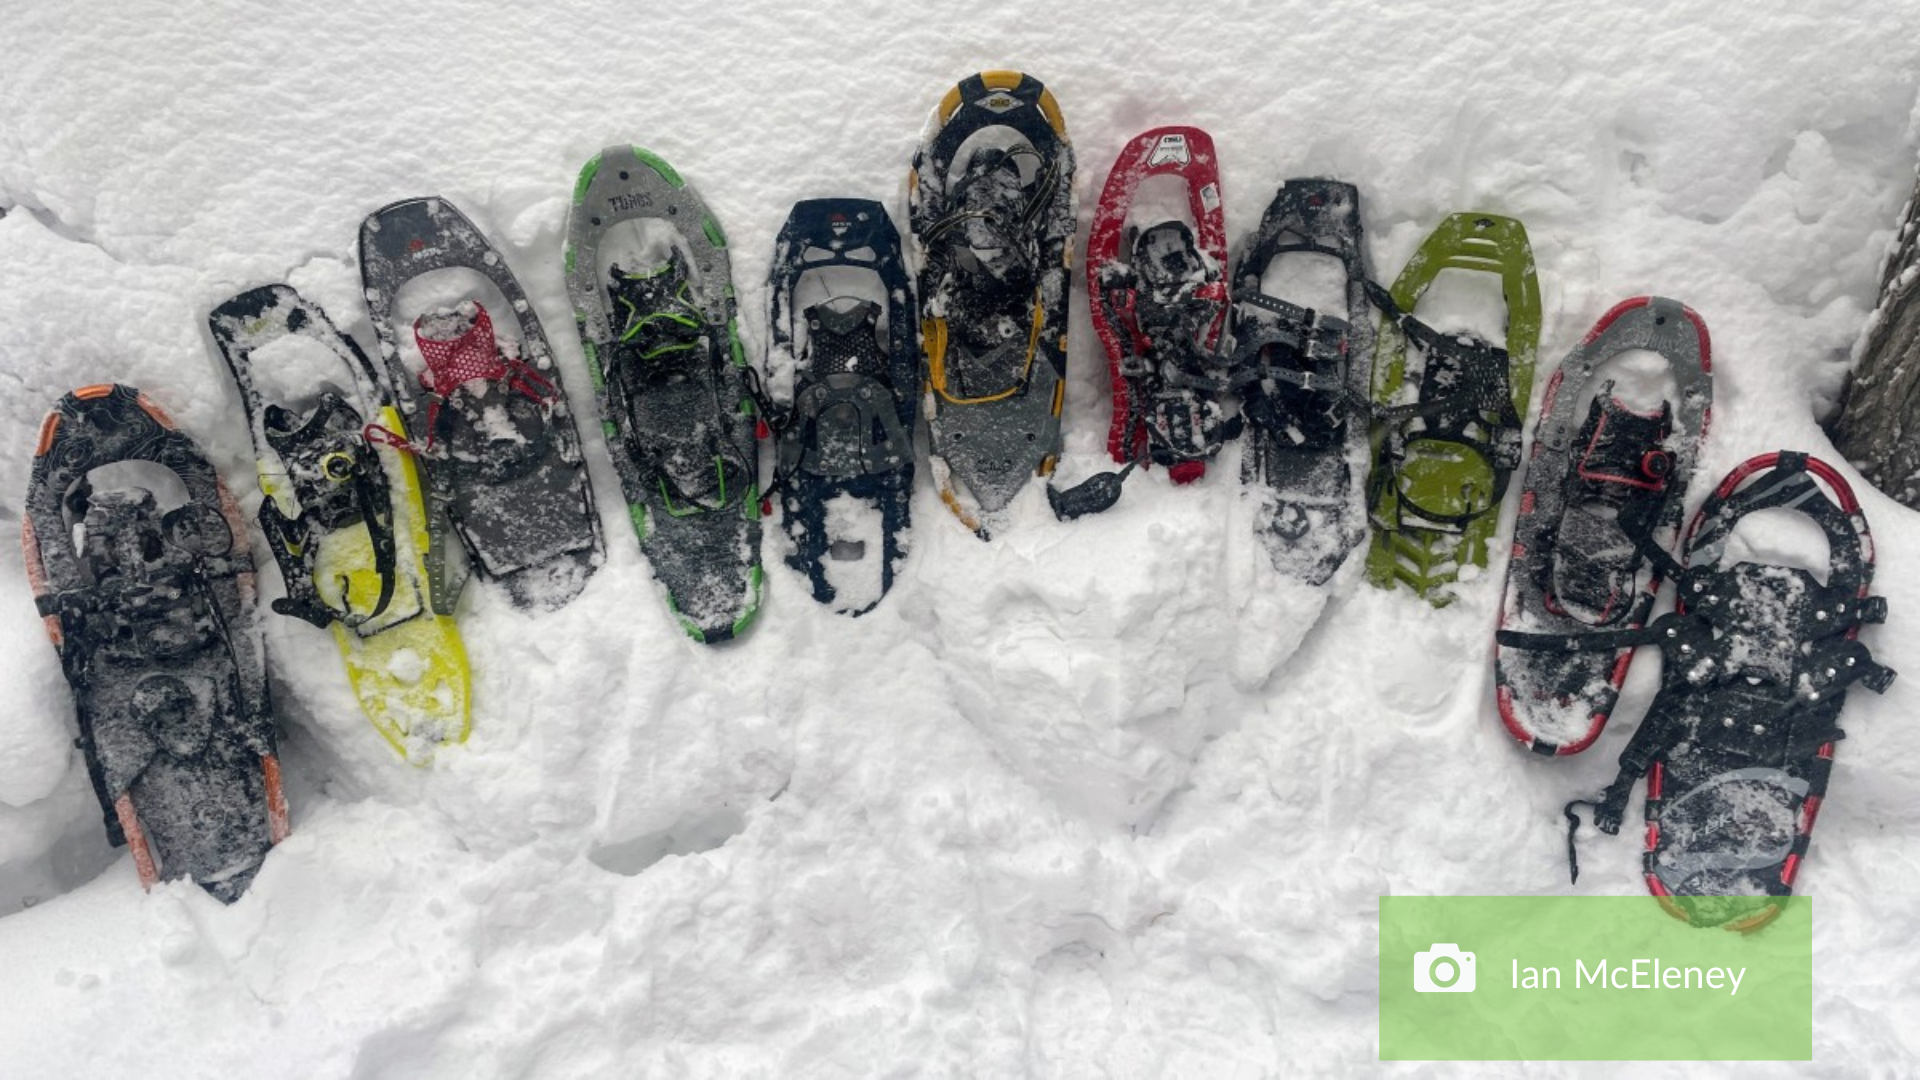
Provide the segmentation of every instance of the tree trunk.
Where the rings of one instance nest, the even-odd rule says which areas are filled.
[[[1866,344],[1844,394],[1840,411],[1830,431],[1838,450],[1878,489],[1907,506],[1920,509],[1920,380],[1920,183],[1919,179],[1903,213],[1897,248],[1885,266],[1878,308],[1870,318]]]

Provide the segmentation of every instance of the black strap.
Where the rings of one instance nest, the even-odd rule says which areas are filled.
[[[1579,871],[1576,840],[1576,836],[1581,820],[1575,808],[1581,806],[1597,810],[1599,804],[1591,800],[1577,799],[1567,803],[1563,809],[1563,813],[1568,823],[1566,844],[1571,883],[1577,883]]]

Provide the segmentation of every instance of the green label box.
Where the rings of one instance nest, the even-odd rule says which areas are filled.
[[[1796,898],[1775,920],[1751,934],[1693,927],[1669,916],[1647,897],[1381,897],[1379,909],[1379,1055],[1382,1060],[1812,1060],[1812,901]]]

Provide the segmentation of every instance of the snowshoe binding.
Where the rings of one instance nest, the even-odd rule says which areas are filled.
[[[698,642],[717,643],[744,633],[759,610],[762,586],[757,414],[751,372],[738,336],[728,249],[720,227],[698,195],[665,161],[638,147],[608,147],[581,170],[569,218],[566,260],[569,288],[589,366],[595,377],[610,447],[640,543],[684,631]]]
[[[390,444],[405,441],[407,429],[371,362],[321,311],[286,285],[267,285],[235,296],[209,314],[209,326],[247,407],[263,498],[258,519],[284,579],[286,595],[272,609],[332,631],[362,709],[383,737],[410,762],[423,766],[442,744],[464,742],[469,730],[469,665],[450,611],[458,588],[447,582],[445,549],[432,540],[415,460]]]
[[[42,616],[76,700],[81,748],[113,846],[130,846],[142,885],[187,876],[228,904],[244,893],[271,847],[289,834],[263,652],[252,618],[256,580],[239,508],[200,449],[146,396],[124,385],[95,385],[65,396],[42,425],[27,496],[23,538],[28,575]],[[135,461],[165,470],[184,487],[186,502],[164,510],[151,489],[97,478]]]
[[[809,578],[814,599],[843,613],[859,615],[876,605],[892,584],[905,549],[914,471],[913,431],[919,354],[911,287],[903,264],[898,234],[880,203],[851,198],[798,202],[777,239],[772,277],[770,375],[783,368],[792,372],[792,404],[779,415],[777,476],[769,491],[781,494],[784,524],[795,549],[788,562]]]
[[[1257,521],[1275,568],[1310,585],[1328,581],[1365,535],[1365,510],[1354,478],[1366,461],[1366,426],[1361,415],[1375,339],[1369,307],[1358,190],[1352,185],[1327,179],[1295,179],[1282,184],[1235,264],[1233,304],[1228,333],[1235,382],[1241,387],[1241,421],[1245,429],[1241,479],[1266,502]],[[1263,281],[1301,255],[1336,259],[1341,279],[1331,312],[1267,291]]]
[[[1618,777],[1598,801],[1568,804],[1570,867],[1577,878],[1574,844],[1578,805],[1593,806],[1595,824],[1608,833],[1618,832],[1635,783],[1646,777],[1644,880],[1670,914],[1696,925],[1753,931],[1777,916],[1790,894],[1826,791],[1836,745],[1845,736],[1838,723],[1849,686],[1858,681],[1878,694],[1890,687],[1896,673],[1878,664],[1857,637],[1862,625],[1885,621],[1886,601],[1869,595],[1875,555],[1867,524],[1848,483],[1834,468],[1805,454],[1783,451],[1753,458],[1731,472],[1704,504],[1688,532],[1686,564],[1668,568],[1679,584],[1677,610],[1642,629],[1570,637],[1563,648],[1603,650],[1657,643],[1664,657],[1661,688],[1621,757]],[[1746,516],[1765,510],[1790,510],[1807,517],[1824,532],[1829,551],[1824,578],[1803,567],[1740,558],[1736,528]]]
[[[1227,247],[1216,156],[1210,135],[1195,127],[1163,127],[1143,133],[1122,149],[1106,181],[1088,239],[1087,278],[1094,328],[1109,358],[1115,408],[1107,448],[1117,463],[1150,462],[1165,466],[1175,484],[1198,480],[1226,438],[1225,412],[1217,398],[1229,387],[1216,351],[1227,313]],[[1176,176],[1185,186],[1184,216],[1136,203],[1142,182],[1153,176]]]
[[[1673,300],[1640,297],[1615,306],[1563,363],[1548,384],[1525,472],[1503,604],[1502,628],[1515,632],[1496,647],[1497,699],[1502,719],[1511,734],[1537,753],[1563,756],[1583,751],[1596,739],[1609,718],[1635,652],[1628,646],[1609,653],[1560,647],[1567,636],[1645,625],[1665,575],[1646,549],[1670,552],[1679,544],[1685,498],[1709,423],[1712,397],[1710,343],[1706,328],[1694,311]],[[1616,379],[1635,372],[1602,373],[1609,360],[1641,349],[1658,355],[1675,388],[1655,405],[1646,394],[1637,407],[1617,395]],[[1504,642],[1554,641],[1544,650]]]
[[[929,429],[930,461],[943,500],[962,522],[985,539],[989,526],[1033,476],[1050,476],[1060,454],[1068,311],[1068,275],[1075,224],[1072,190],[1074,156],[1054,97],[1038,80],[1018,72],[991,71],[969,77],[947,93],[930,120],[909,176],[910,231],[923,308],[922,343],[927,362],[924,404]]]
[[[443,198],[420,198],[395,203],[368,217],[360,232],[361,270],[376,336],[413,441],[396,440],[402,448],[419,456],[435,512],[428,526],[453,530],[474,569],[504,585],[517,607],[556,610],[579,593],[604,556],[598,518],[578,433],[540,322],[503,258],[460,211]],[[491,314],[468,286],[441,307],[428,307],[407,329],[395,324],[402,290],[427,275],[455,268],[482,275],[498,292],[513,315],[519,339],[496,334]],[[402,356],[401,333],[410,332],[424,365],[417,368]],[[451,612],[436,594],[436,611]]]
[[[1541,320],[1539,292],[1525,228],[1515,219],[1463,212],[1445,220],[1414,254],[1390,291],[1370,286],[1368,295],[1383,311],[1372,378],[1372,465],[1367,494],[1374,533],[1368,560],[1368,578],[1383,589],[1401,581],[1438,606],[1453,599],[1444,588],[1470,567],[1484,568],[1505,494],[1520,459],[1522,429],[1528,409]],[[1505,305],[1504,346],[1477,334],[1444,331],[1414,317],[1415,307],[1442,270],[1474,270],[1498,276]]]

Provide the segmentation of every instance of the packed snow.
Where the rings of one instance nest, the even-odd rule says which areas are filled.
[[[762,350],[772,239],[794,200],[831,195],[883,198],[904,227],[903,179],[927,113],[955,81],[982,68],[1021,67],[1055,91],[1075,144],[1080,241],[1114,154],[1146,127],[1192,122],[1216,140],[1230,238],[1244,237],[1283,178],[1330,174],[1359,184],[1373,274],[1385,283],[1447,212],[1482,209],[1525,221],[1545,298],[1540,377],[1619,299],[1654,292],[1692,305],[1714,336],[1716,410],[1693,503],[1750,454],[1791,446],[1837,461],[1818,423],[1836,400],[1914,173],[1920,8],[1680,1],[1638,15],[1590,4],[1303,4],[1207,9],[1137,3],[702,6],[208,3],[81,0],[0,8],[0,520],[17,529],[39,420],[64,391],[105,380],[142,387],[207,451],[252,518],[260,500],[242,405],[204,327],[207,310],[244,288],[285,279],[371,349],[355,236],[368,212],[406,196],[453,198],[502,251],[540,315],[584,436],[609,559],[570,606],[535,616],[476,579],[458,613],[473,668],[473,735],[422,770],[403,763],[357,709],[330,634],[262,609],[294,829],[231,908],[182,881],[142,893],[125,850],[109,850],[74,737],[73,705],[14,550],[0,552],[0,864],[0,1073],[11,1076],[1168,1075],[1213,1077],[1374,1070],[1377,902],[1380,895],[1640,893],[1638,840],[1585,834],[1580,884],[1567,883],[1562,803],[1600,790],[1652,692],[1657,656],[1637,663],[1612,727],[1581,758],[1541,761],[1505,735],[1492,702],[1491,654],[1503,563],[1473,577],[1445,610],[1360,583],[1356,558],[1325,590],[1287,583],[1253,534],[1234,447],[1192,487],[1137,474],[1112,512],[1063,525],[1031,485],[987,544],[953,520],[921,469],[909,555],[889,596],[858,620],[824,609],[768,543],[765,609],[743,640],[715,649],[683,636],[628,529],[565,294],[561,251],[572,180],[601,146],[632,141],[662,155],[697,187],[727,232],[748,352]],[[1920,637],[1920,517],[1860,485],[1893,618],[1862,638],[1904,678],[1883,698],[1857,689],[1800,889],[1816,910],[1815,1062],[1756,1072],[1892,1075],[1920,1068]],[[1109,389],[1075,258],[1064,483],[1106,468]],[[1520,1076],[1518,1065],[1393,1070]],[[257,536],[266,599],[281,586]]]

